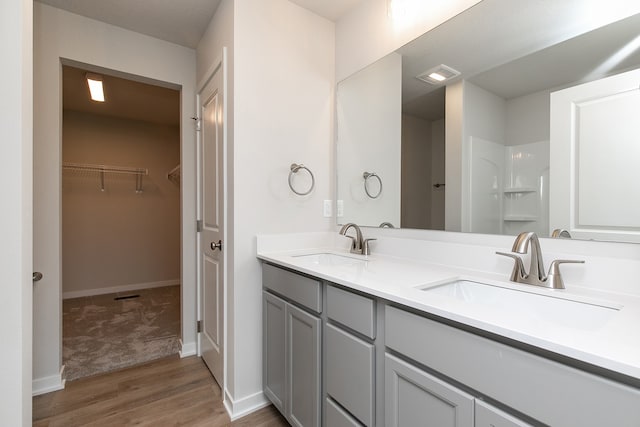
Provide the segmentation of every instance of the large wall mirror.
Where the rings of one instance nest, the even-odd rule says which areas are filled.
[[[636,70],[640,69],[640,4],[614,7],[622,1],[485,0],[337,84],[337,188],[338,224],[354,222],[364,226],[428,229],[511,235],[530,230],[547,237],[555,228],[570,229],[575,237],[603,240],[640,241],[640,200],[640,168],[631,166],[640,161],[640,74]],[[627,73],[630,87],[597,94],[575,95],[577,87]],[[552,116],[560,117],[562,108],[570,112],[554,122]]]

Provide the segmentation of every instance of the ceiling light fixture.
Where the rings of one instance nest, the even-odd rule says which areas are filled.
[[[416,78],[425,82],[435,85],[437,85],[449,80],[453,79],[461,74],[460,72],[446,65],[441,64],[418,75]]]
[[[104,94],[102,76],[97,74],[87,73],[86,77],[89,88],[91,99],[94,101],[103,102],[105,101]]]

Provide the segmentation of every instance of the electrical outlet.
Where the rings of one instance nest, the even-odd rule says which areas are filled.
[[[323,216],[326,217],[331,217],[333,213],[332,204],[332,200],[324,200],[323,205]]]
[[[344,204],[343,200],[337,200],[337,217],[343,217],[344,215]]]

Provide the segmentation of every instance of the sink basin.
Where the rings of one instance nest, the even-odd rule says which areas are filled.
[[[513,316],[526,316],[532,320],[552,323],[559,326],[593,330],[601,326],[610,319],[615,316],[622,306],[606,302],[586,302],[535,293],[467,280],[457,280],[446,284],[420,289],[428,293],[441,295],[471,304],[505,312],[513,312]]]
[[[335,266],[344,265],[351,265],[358,264],[366,262],[366,259],[355,258],[353,257],[340,255],[332,253],[316,253],[312,254],[309,254],[293,256],[293,257],[305,262],[317,265]]]

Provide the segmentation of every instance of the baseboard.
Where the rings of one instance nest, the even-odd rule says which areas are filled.
[[[47,377],[35,379],[32,380],[32,395],[36,396],[44,394],[55,391],[64,389],[66,380],[64,380],[64,364],[60,370],[59,374]]]
[[[231,421],[233,421],[243,417],[261,409],[271,404],[271,403],[265,396],[263,392],[259,392],[248,396],[238,400],[234,400],[229,394],[227,389],[224,390],[224,405],[230,417]]]
[[[111,287],[107,287],[83,290],[79,291],[63,292],[63,299],[68,299],[75,298],[98,295],[122,292],[127,292],[136,290],[178,285],[180,284],[180,279],[169,280],[125,285]]]
[[[182,340],[179,341],[180,345],[180,349],[179,354],[181,358],[183,358],[196,355],[197,353],[196,343],[195,342],[187,343],[183,343]]]

